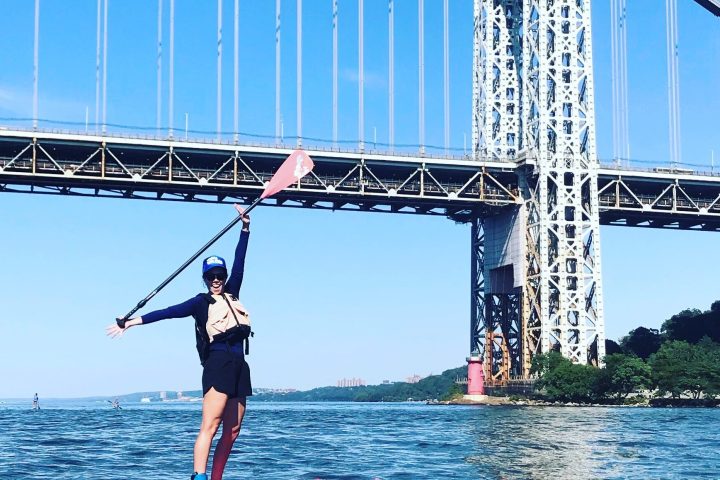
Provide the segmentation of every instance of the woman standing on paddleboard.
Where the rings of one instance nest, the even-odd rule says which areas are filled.
[[[238,300],[239,292],[243,278],[245,258],[249,236],[250,219],[239,205],[234,206],[242,217],[243,225],[230,275],[223,258],[214,255],[204,259],[202,269],[203,278],[208,291],[179,304],[127,320],[124,329],[114,324],[106,328],[108,335],[113,338],[121,336],[128,328],[170,318],[194,317],[197,348],[203,368],[202,382],[203,390],[202,423],[194,447],[194,472],[190,479],[207,480],[206,470],[212,441],[221,423],[223,427],[221,438],[216,447],[213,457],[212,480],[221,480],[233,444],[239,433],[246,407],[246,397],[252,395],[249,367],[244,357],[248,350],[248,340],[251,333],[248,312]]]

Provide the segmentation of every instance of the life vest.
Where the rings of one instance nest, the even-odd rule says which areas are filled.
[[[214,317],[210,319],[211,308],[218,300],[208,293],[202,293],[197,295],[207,301],[207,308],[201,308],[193,316],[195,320],[196,345],[202,366],[209,356],[210,338],[208,330],[214,331],[213,325],[208,326],[209,320],[217,326],[224,321],[227,326],[227,319],[232,322],[230,328],[226,328],[224,332],[219,332],[213,335],[213,343],[220,342],[235,343],[244,342],[245,354],[249,354],[249,338],[254,335],[250,326],[250,320],[248,312],[235,296],[227,293],[221,294],[227,304],[226,308],[213,309]],[[214,315],[219,314],[220,318]]]
[[[250,325],[250,318],[246,308],[237,299],[231,295],[224,293],[220,295],[224,301],[218,300],[217,296],[212,297],[217,300],[214,304],[210,304],[208,308],[208,319],[206,323],[206,328],[210,339],[217,337],[237,326],[244,325]]]

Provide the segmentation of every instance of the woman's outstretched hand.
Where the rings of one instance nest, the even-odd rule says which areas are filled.
[[[126,330],[133,326],[142,324],[142,317],[137,317],[130,319],[126,320],[125,324],[125,328],[121,328],[117,323],[117,322],[107,326],[106,329],[106,335],[112,338],[120,338],[124,334]],[[118,321],[120,318],[118,316]]]
[[[106,329],[106,335],[113,339],[115,338],[119,338],[124,334],[125,330],[130,327],[121,328],[117,323],[113,323],[113,324],[107,326]]]
[[[234,206],[240,216],[242,217],[243,227],[244,230],[249,229],[250,223],[250,216],[244,214],[245,210],[245,209],[238,204],[234,204]]]

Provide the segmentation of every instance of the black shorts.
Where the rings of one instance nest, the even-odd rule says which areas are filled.
[[[252,391],[249,366],[240,352],[234,350],[212,348],[206,361],[204,366],[202,378],[203,396],[212,388],[221,393],[227,394],[231,398],[247,397],[252,395]]]

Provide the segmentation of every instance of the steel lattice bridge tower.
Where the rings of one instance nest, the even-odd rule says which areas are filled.
[[[556,349],[575,363],[601,365],[605,344],[600,257],[600,225],[720,231],[720,176],[675,168],[636,170],[598,164],[596,149],[590,0],[474,0],[473,155],[458,158],[368,150],[361,144],[358,150],[305,148],[316,164],[314,172],[268,202],[276,206],[445,216],[455,221],[471,224],[471,297],[469,390],[529,378],[533,356]],[[0,192],[13,192],[203,202],[248,202],[255,198],[294,146],[185,141],[172,138],[136,137],[0,127]]]
[[[520,204],[499,214],[472,219],[472,263],[473,278],[470,387],[481,368],[486,383],[503,384],[512,378],[529,378],[532,357],[555,350],[575,363],[601,365],[605,354],[605,344],[600,247],[601,199],[599,195],[600,168],[596,151],[591,18],[591,0],[474,0],[473,149],[476,158],[514,159],[517,167]]]
[[[518,169],[521,205],[495,217],[473,219],[475,247],[472,260],[479,278],[482,265],[482,295],[478,281],[473,299],[477,317],[473,338],[472,352],[483,359],[485,378],[502,381],[512,376],[528,377],[532,356],[555,349],[575,363],[600,364],[605,353],[601,278],[598,186],[591,39],[590,1],[562,0],[551,2],[532,0],[474,0],[474,102],[473,143],[476,156],[517,159],[517,164],[533,164]]]

